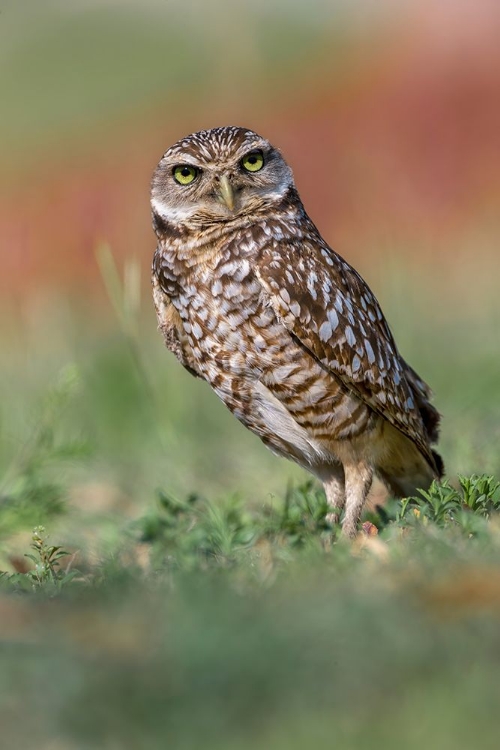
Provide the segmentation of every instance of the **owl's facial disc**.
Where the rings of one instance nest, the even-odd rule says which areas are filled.
[[[239,216],[252,216],[267,210],[281,200],[293,184],[292,172],[278,150],[272,147],[270,143],[252,131],[241,128],[225,127],[193,134],[175,144],[164,155],[153,177],[152,194],[152,210],[168,221],[196,226],[214,222],[227,221]]]

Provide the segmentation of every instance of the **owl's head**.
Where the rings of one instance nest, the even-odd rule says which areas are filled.
[[[198,225],[206,223],[228,221],[237,216],[249,215],[280,202],[293,183],[292,172],[277,149],[266,140],[251,130],[238,127],[227,126],[197,132],[180,140],[166,151],[153,174],[151,199],[153,212],[166,221],[178,224]]]

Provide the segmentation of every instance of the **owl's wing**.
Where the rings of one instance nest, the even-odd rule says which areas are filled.
[[[394,340],[376,299],[364,281],[351,266],[325,244],[319,239],[288,240],[270,243],[262,252],[255,271],[264,289],[270,296],[270,302],[276,313],[290,332],[310,353],[314,358],[343,381],[355,394],[417,444],[424,455],[434,464],[421,416],[405,373],[406,365],[398,353]]]
[[[162,333],[167,347],[177,358],[184,367],[192,374],[196,376],[200,376],[182,325],[182,322],[178,313],[168,296],[161,287],[157,274],[153,273],[152,279],[153,291],[153,298],[157,316],[159,327]]]

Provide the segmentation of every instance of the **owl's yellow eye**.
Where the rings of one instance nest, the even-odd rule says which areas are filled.
[[[174,167],[173,174],[174,178],[179,184],[183,185],[187,185],[194,181],[198,175],[199,171],[196,167],[189,165],[179,165]]]
[[[255,150],[250,152],[241,160],[241,164],[243,168],[247,171],[252,172],[256,172],[260,170],[264,165],[264,156],[261,150]]]

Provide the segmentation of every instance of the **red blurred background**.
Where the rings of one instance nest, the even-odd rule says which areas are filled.
[[[148,189],[151,172],[164,149],[185,133],[219,124],[242,124],[253,128],[281,147],[292,166],[306,207],[334,248],[353,261],[383,258],[385,252],[423,262],[476,261],[478,253],[493,256],[500,222],[500,3],[490,0],[471,2],[417,0],[410,2],[312,4],[308,10],[293,3],[245,4],[217,2],[212,5],[146,2],[142,8],[126,3],[75,3],[70,11],[63,3],[49,2],[43,16],[12,8],[1,14],[0,23],[11,42],[3,54],[5,166],[0,177],[1,297],[21,302],[38,289],[94,291],[100,295],[102,286],[94,254],[97,242],[108,241],[117,257],[138,257],[146,278],[155,241],[150,226]],[[164,38],[165,52],[157,46]]]

